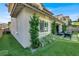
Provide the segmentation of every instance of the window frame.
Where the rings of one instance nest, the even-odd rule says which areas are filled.
[[[40,32],[48,32],[48,22],[44,21],[44,20],[40,20],[40,24],[39,25],[40,25],[39,28],[40,28]],[[43,25],[41,25],[42,23]],[[43,26],[41,27],[41,26]],[[41,28],[43,28],[41,29]],[[43,29],[43,30],[42,30]]]

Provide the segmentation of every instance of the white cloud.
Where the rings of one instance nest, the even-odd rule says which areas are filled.
[[[10,21],[11,21],[11,20],[10,16],[5,16],[7,17],[0,17],[0,23],[6,23]]]
[[[79,18],[79,14],[72,14],[70,15],[69,15],[72,20],[74,21],[78,19]]]

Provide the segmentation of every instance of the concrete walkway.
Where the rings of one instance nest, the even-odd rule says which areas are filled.
[[[79,39],[78,40],[78,35],[74,34],[73,33],[71,40],[76,41],[78,41]]]

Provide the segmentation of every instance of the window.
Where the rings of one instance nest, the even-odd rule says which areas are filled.
[[[40,32],[44,32],[44,21],[40,21]]]
[[[46,22],[45,21],[44,26],[45,31],[48,31],[48,22]]]
[[[40,32],[47,32],[48,30],[48,22],[46,22],[42,20],[40,22]]]

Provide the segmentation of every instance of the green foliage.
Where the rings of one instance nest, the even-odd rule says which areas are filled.
[[[67,26],[64,24],[63,23],[62,28],[62,29],[64,33],[67,29]]]
[[[55,21],[51,23],[51,31],[54,35],[56,32],[56,21],[54,20]]]
[[[31,44],[32,48],[38,48],[40,46],[39,37],[38,39],[39,33],[39,27],[38,29],[39,23],[39,17],[35,14],[34,13],[32,17],[30,17],[31,19],[30,23],[29,21],[30,25],[30,30],[31,40],[32,46]]]

